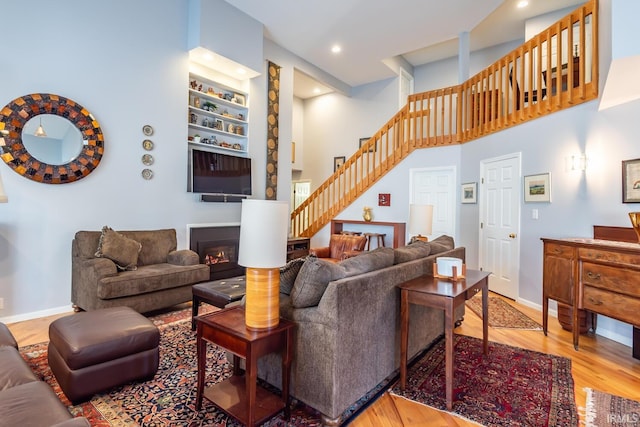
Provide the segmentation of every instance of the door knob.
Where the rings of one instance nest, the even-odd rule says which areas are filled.
[[[510,233],[508,236],[508,237],[513,239],[516,238],[516,234],[514,233]]]

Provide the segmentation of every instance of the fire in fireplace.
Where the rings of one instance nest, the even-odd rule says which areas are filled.
[[[190,231],[190,248],[198,253],[200,262],[210,266],[210,280],[215,280],[244,275],[244,268],[237,263],[238,259],[239,226],[230,226],[228,227],[204,227],[192,228]]]

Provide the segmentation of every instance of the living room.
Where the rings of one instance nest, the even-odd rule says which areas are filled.
[[[186,192],[187,154],[185,147],[185,104],[189,67],[186,43],[188,13],[186,1],[171,2],[159,8],[152,1],[59,5],[40,0],[26,3],[14,2],[4,6],[2,28],[12,41],[2,46],[3,78],[0,83],[4,104],[28,93],[57,93],[79,102],[93,113],[105,132],[105,154],[98,168],[87,178],[67,185],[46,185],[27,180],[2,165],[0,171],[9,202],[0,204],[0,280],[0,321],[12,322],[68,311],[71,276],[70,244],[77,230],[98,230],[105,224],[117,229],[176,228],[180,247],[186,247],[187,224],[239,222],[240,203],[203,203],[194,195]],[[535,205],[539,219],[532,218],[531,205],[523,204],[520,222],[520,250],[519,301],[539,309],[542,295],[542,237],[591,236],[593,224],[629,227],[627,212],[637,210],[636,205],[622,203],[621,161],[638,158],[635,122],[640,105],[634,101],[601,111],[595,101],[458,146],[417,151],[338,217],[358,220],[363,206],[376,206],[378,193],[392,194],[392,207],[374,208],[376,221],[407,221],[409,200],[409,169],[448,166],[456,167],[458,183],[479,181],[481,160],[516,152],[522,152],[522,176],[548,172],[553,176],[552,203]],[[352,88],[350,97],[334,94],[305,101],[303,116],[306,167],[315,182],[332,172],[333,158],[356,150],[359,138],[373,133],[397,110],[397,78]],[[600,88],[603,92],[611,58],[637,54],[635,26],[620,17],[636,15],[633,5],[604,0],[600,3]],[[279,156],[288,160],[295,131],[292,120],[297,101],[283,96],[292,92],[294,68],[322,76],[322,72],[271,42],[264,41],[264,56],[282,67],[281,143]],[[252,141],[249,150],[255,169],[253,185],[255,197],[263,197],[266,184],[266,72],[250,81]],[[456,215],[456,243],[467,248],[467,264],[479,265],[478,204],[460,205]],[[455,84],[455,58],[415,69],[416,92]],[[141,178],[143,125],[154,127],[154,174],[151,180]],[[597,332],[628,346],[631,341],[631,326],[602,317]],[[588,170],[578,173],[566,171],[565,158],[585,152],[589,160]],[[291,171],[285,161],[278,172],[279,199],[288,199]],[[490,62],[515,46],[509,45],[478,54],[474,70],[483,68],[481,57],[491,53]],[[330,239],[327,227],[312,239],[317,247]],[[25,31],[23,22],[28,22],[39,31]]]
[[[4,47],[5,77],[1,82],[6,103],[27,93],[57,93],[79,102],[94,114],[105,134],[105,154],[98,168],[88,178],[66,185],[47,185],[31,182],[3,167],[2,178],[10,202],[2,205],[2,246],[0,295],[3,300],[2,319],[21,320],[67,310],[69,301],[70,265],[69,248],[73,234],[80,229],[98,230],[105,224],[117,229],[147,229],[173,227],[177,229],[179,246],[186,247],[186,224],[238,222],[240,205],[236,203],[201,203],[195,195],[186,192],[187,152],[184,148],[184,100],[189,68],[185,42],[188,13],[183,1],[158,11],[146,3],[122,6],[100,5],[61,8],[44,2],[36,8],[42,12],[33,17],[24,5],[10,4],[4,14],[42,21],[38,28],[47,28],[52,21],[81,35],[70,43],[66,32],[54,31],[46,37],[23,35],[20,42]],[[378,193],[390,193],[392,206],[374,209],[377,221],[407,221],[409,169],[449,165],[457,169],[458,183],[478,181],[480,160],[520,151],[522,155],[522,176],[549,171],[553,177],[553,203],[536,205],[540,219],[532,219],[530,205],[522,204],[519,299],[539,308],[541,299],[542,255],[540,237],[590,236],[594,224],[628,226],[627,212],[635,206],[621,203],[620,161],[636,157],[633,121],[636,105],[632,102],[599,112],[595,101],[463,145],[417,151],[341,214],[339,218],[360,218],[362,206],[376,206]],[[304,101],[303,119],[305,174],[315,183],[332,172],[332,157],[356,151],[359,137],[372,134],[397,108],[397,79],[390,79],[353,88],[351,97],[332,94]],[[264,56],[282,66],[280,141],[291,141],[298,130],[291,124],[299,101],[289,100],[283,95],[292,91],[294,67],[319,75],[324,74],[272,42],[264,41]],[[264,74],[250,80],[252,142],[248,149],[255,168],[253,184],[255,197],[262,196],[265,186],[265,116],[266,78]],[[600,72],[602,88],[612,53],[635,49],[624,43],[635,30],[622,24],[612,28],[610,16],[624,13],[624,5],[612,10],[612,3],[600,1]],[[457,241],[468,248],[469,265],[478,265],[478,204],[460,205],[455,221]],[[415,69],[416,92],[455,84],[454,58]],[[154,126],[154,177],[150,180],[141,179],[142,127],[147,124]],[[630,326],[605,319],[600,324],[601,334],[630,345]],[[566,157],[585,152],[589,159],[589,169],[582,174],[565,171]],[[290,188],[291,170],[281,162],[278,172],[278,188]],[[498,57],[514,47],[510,44],[474,55]],[[19,34],[18,19],[5,19],[3,26],[7,32]],[[328,242],[328,226],[312,239],[314,246]],[[280,144],[280,158],[290,158],[290,144]],[[46,249],[35,254],[24,250],[24,242]],[[95,16],[107,17],[118,26],[95,23]],[[615,29],[617,45],[609,46]],[[481,70],[484,61],[478,58],[475,66]],[[287,198],[289,191],[280,192],[278,198]]]

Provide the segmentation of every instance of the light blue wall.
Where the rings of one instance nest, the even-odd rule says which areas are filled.
[[[239,222],[240,204],[200,203],[195,196],[186,192],[187,162],[186,137],[188,58],[186,46],[187,0],[173,0],[160,6],[153,0],[93,2],[70,0],[63,3],[44,0],[32,0],[28,2],[4,2],[2,10],[3,32],[11,41],[3,44],[0,60],[0,102],[2,106],[22,95],[40,92],[56,93],[76,101],[92,112],[100,123],[105,137],[105,154],[98,168],[86,178],[70,184],[47,185],[28,180],[14,172],[2,162],[0,172],[10,202],[0,205],[0,297],[4,299],[4,309],[0,309],[0,319],[31,317],[70,309],[71,241],[77,230],[99,230],[104,224],[119,229],[177,228],[179,248],[186,247],[186,225],[192,223]],[[145,123],[154,126],[154,178],[148,181],[142,179],[142,127]],[[255,170],[254,195],[264,196],[264,143],[258,137],[250,148]],[[251,103],[256,107],[255,124],[264,123],[264,80],[258,77],[253,83]],[[252,128],[248,132],[257,136],[265,133]]]

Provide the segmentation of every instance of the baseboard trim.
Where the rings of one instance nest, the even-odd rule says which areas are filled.
[[[30,320],[48,316],[66,313],[72,314],[74,308],[70,305],[67,306],[58,307],[32,312],[9,316],[4,317],[0,318],[0,322],[7,324]]]

